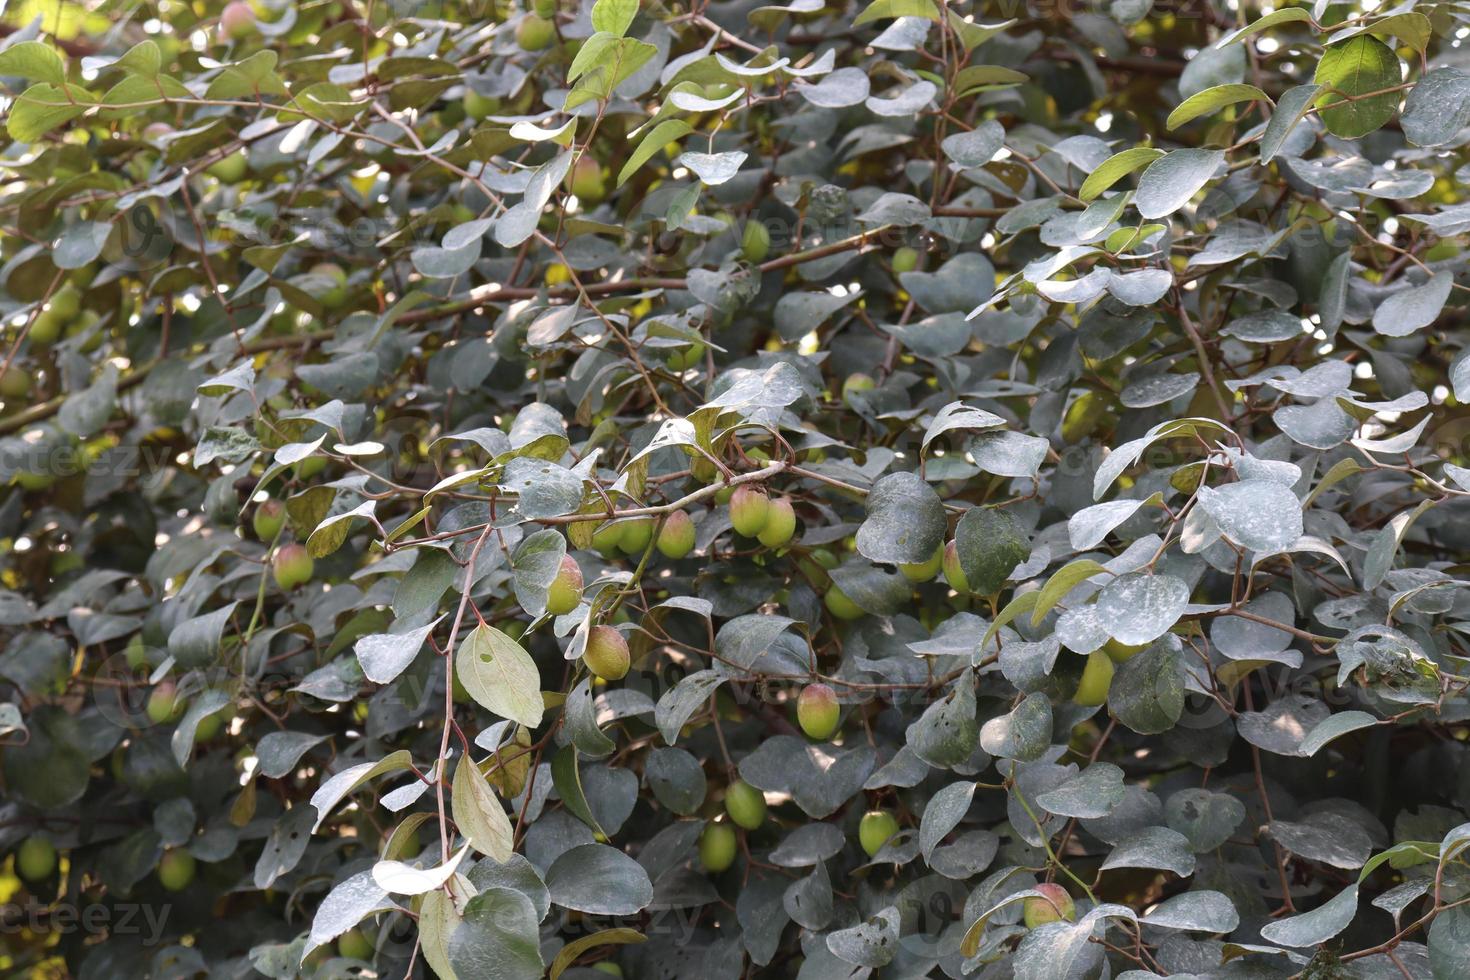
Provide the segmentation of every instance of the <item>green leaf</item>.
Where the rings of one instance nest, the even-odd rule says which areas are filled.
[[[1374,37],[1361,35],[1341,44],[1327,48],[1318,64],[1314,80],[1326,90],[1315,102],[1324,124],[1332,134],[1345,138],[1359,138],[1383,126],[1394,114],[1399,104],[1402,79],[1399,59],[1386,44]]]
[[[67,84],[61,86],[45,82],[32,85],[12,104],[7,121],[7,130],[12,139],[20,143],[32,143],[52,130],[81,115],[97,102],[95,95],[77,85]]]
[[[14,44],[0,51],[0,76],[17,76],[32,82],[45,82],[56,89],[66,85],[66,74],[64,65],[60,57],[52,47],[39,41],[29,40]]]
[[[970,591],[980,595],[991,595],[999,592],[1013,570],[1030,556],[1029,535],[1009,510],[989,507],[975,507],[966,512],[957,525],[955,533],[956,551]]]

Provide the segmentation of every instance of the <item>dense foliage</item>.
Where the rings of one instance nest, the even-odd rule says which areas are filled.
[[[1467,268],[1470,10],[1453,2],[1265,7],[1228,0],[1113,0],[1093,6],[923,0],[510,3],[160,0],[156,4],[11,4],[0,48],[7,140],[0,154],[0,555],[0,975],[80,977],[670,977],[1459,978],[1470,976],[1470,631]]]

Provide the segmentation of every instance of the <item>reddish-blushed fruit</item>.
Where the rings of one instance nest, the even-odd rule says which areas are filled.
[[[742,254],[746,261],[752,264],[760,264],[766,259],[770,252],[771,238],[768,228],[760,220],[752,219],[746,223],[742,238]]]
[[[164,681],[152,689],[146,702],[145,711],[150,721],[155,724],[162,724],[176,720],[182,713],[183,704],[172,681]]]
[[[870,857],[876,855],[886,842],[898,832],[899,826],[897,819],[889,810],[875,809],[864,814],[859,825],[859,841],[865,853]]]
[[[563,615],[577,608],[582,598],[583,576],[579,565],[570,555],[563,555],[559,569],[548,590],[546,605],[546,611],[554,615]]]
[[[630,662],[629,648],[621,633],[613,627],[599,624],[590,630],[584,652],[583,659],[591,673],[600,678],[611,681],[620,680],[628,673]]]
[[[757,789],[742,780],[737,780],[728,787],[724,801],[725,808],[731,819],[735,824],[748,831],[757,829],[765,820],[767,808],[763,794]]]
[[[836,618],[844,620],[853,620],[865,616],[865,610],[854,601],[836,585],[832,584],[824,595],[824,603],[829,612]]]
[[[290,590],[309,581],[313,575],[314,563],[304,546],[298,543],[291,543],[277,549],[273,562],[273,572],[276,583],[284,590]]]
[[[55,870],[57,863],[57,853],[55,847],[48,839],[38,836],[30,836],[23,841],[16,854],[16,870],[21,878],[27,881],[36,882],[48,878]]]
[[[769,500],[765,525],[759,532],[757,537],[761,544],[771,548],[781,547],[791,540],[795,532],[796,520],[794,509],[789,499],[784,496]]]
[[[596,204],[606,196],[606,186],[601,168],[597,161],[584,153],[573,167],[568,178],[570,191],[584,204]]]
[[[801,728],[811,738],[821,740],[829,739],[838,729],[840,721],[840,705],[835,691],[828,685],[820,683],[806,685],[798,697],[797,716]]]
[[[970,590],[957,551],[956,543],[952,539],[945,547],[942,564],[945,577],[950,586],[957,592],[963,594],[968,594]]]
[[[722,873],[733,864],[737,849],[737,840],[735,832],[728,824],[711,822],[705,828],[699,841],[699,854],[701,863],[706,870],[712,873]]]
[[[930,559],[919,563],[905,563],[898,566],[901,573],[911,582],[918,583],[930,581],[938,575],[942,567],[945,553],[944,545],[939,545],[935,550]]]
[[[258,505],[252,519],[252,527],[258,539],[268,543],[273,541],[284,525],[286,517],[286,508],[280,500],[269,499]]]
[[[679,559],[688,555],[694,548],[696,535],[693,521],[685,511],[679,510],[667,515],[657,540],[657,548],[666,558]]]
[[[344,958],[367,961],[371,961],[374,953],[374,945],[360,929],[353,928],[337,939],[337,953]]]
[[[770,509],[770,501],[764,491],[757,487],[746,484],[736,487],[731,496],[729,506],[729,512],[732,525],[737,532],[748,537],[757,537],[764,528],[768,520]]]
[[[257,29],[257,20],[253,8],[244,0],[233,0],[223,8],[220,18],[220,30],[226,39],[238,39],[255,33]]]
[[[1029,896],[1023,900],[1023,917],[1026,927],[1033,929],[1045,924],[1064,920],[1072,922],[1075,918],[1075,903],[1067,891],[1060,885],[1053,883],[1044,883],[1036,886],[1034,890],[1042,894],[1035,896]]]
[[[195,875],[196,862],[194,856],[187,851],[175,849],[168,849],[160,860],[157,871],[159,880],[165,889],[176,892],[184,889],[191,883]]]
[[[1077,689],[1073,699],[1076,704],[1084,706],[1097,706],[1106,703],[1115,668],[1113,660],[1104,651],[1098,650],[1089,654]]]

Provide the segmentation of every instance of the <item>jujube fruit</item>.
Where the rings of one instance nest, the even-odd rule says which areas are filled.
[[[55,847],[47,838],[33,835],[23,841],[16,854],[16,869],[20,877],[27,881],[36,882],[49,877],[57,866],[57,853]]]
[[[770,501],[763,490],[749,485],[741,485],[735,489],[730,499],[729,510],[731,524],[738,533],[747,537],[756,537],[764,528],[768,520],[770,509]]]
[[[734,830],[728,824],[712,822],[705,827],[699,842],[699,855],[701,863],[706,870],[712,873],[720,873],[732,866],[737,850],[737,838]]]
[[[805,733],[813,739],[826,740],[837,731],[840,721],[840,705],[835,691],[827,684],[815,683],[805,686],[798,697],[797,710],[798,722]]]
[[[767,808],[763,794],[757,789],[742,780],[737,780],[728,787],[724,801],[725,808],[731,819],[735,824],[746,830],[756,830],[765,820]]]
[[[160,860],[157,871],[158,879],[165,889],[176,892],[184,889],[191,883],[195,875],[196,863],[195,858],[186,850],[171,849],[166,851]]]
[[[859,823],[859,841],[865,853],[870,857],[875,856],[882,848],[899,830],[898,821],[890,811],[882,809],[874,809],[864,814]]]
[[[628,673],[630,662],[628,645],[620,632],[612,626],[598,625],[590,629],[583,655],[583,659],[591,673],[600,678],[610,681],[620,680]]]
[[[784,496],[769,500],[765,525],[756,536],[762,545],[772,548],[781,547],[791,540],[795,532],[796,520],[794,509],[789,499]]]
[[[275,581],[283,590],[290,590],[309,581],[312,577],[314,566],[313,560],[304,547],[298,543],[291,543],[277,549],[272,565]]]
[[[563,555],[559,569],[547,591],[546,611],[554,615],[564,615],[576,609],[581,602],[583,587],[583,577],[579,564],[569,555]]]
[[[696,533],[692,519],[685,511],[679,510],[667,515],[658,537],[656,547],[666,558],[679,559],[688,555],[694,549]]]

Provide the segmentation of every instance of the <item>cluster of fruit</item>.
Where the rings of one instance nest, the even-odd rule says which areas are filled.
[[[14,872],[24,881],[35,884],[48,880],[59,867],[59,855],[54,843],[43,834],[34,834],[24,839],[14,854]],[[163,852],[156,870],[158,881],[167,891],[176,892],[184,890],[194,880],[196,869],[196,858],[186,850],[170,847]]]

